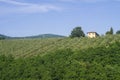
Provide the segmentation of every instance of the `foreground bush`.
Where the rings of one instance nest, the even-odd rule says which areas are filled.
[[[115,43],[108,45],[104,47],[90,48],[85,50],[75,51],[70,50],[72,49],[58,50],[53,53],[48,53],[42,57],[40,56],[29,58],[22,58],[14,59],[11,55],[7,56],[1,55],[0,58],[0,80],[119,80],[120,78],[120,42],[115,42]]]

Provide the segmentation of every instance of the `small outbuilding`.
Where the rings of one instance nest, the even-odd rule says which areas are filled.
[[[100,35],[96,32],[87,32],[88,39],[89,38],[95,38]]]

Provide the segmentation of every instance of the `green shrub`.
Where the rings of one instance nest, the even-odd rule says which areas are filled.
[[[98,47],[95,48],[91,47],[87,49],[80,50],[74,51],[73,50],[69,48],[65,49],[60,49],[54,52],[49,53],[45,53],[47,54],[43,56],[36,56],[25,58],[18,58],[16,59],[11,56],[12,55],[7,56],[3,55],[0,55],[0,80],[119,80],[120,78],[120,46],[120,42],[116,42],[111,44],[110,43],[109,47],[104,46]]]

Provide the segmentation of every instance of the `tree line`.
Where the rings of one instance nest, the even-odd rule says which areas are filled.
[[[83,30],[82,31],[82,27],[78,27],[80,26],[76,27],[71,31],[70,37],[72,38],[75,37],[85,37],[85,34]],[[112,27],[111,26],[110,30],[105,33],[107,35],[113,35],[114,33],[114,31]],[[4,35],[0,35],[0,40],[2,40],[6,38]],[[120,30],[119,29],[116,33],[116,34],[120,34]],[[99,34],[98,33],[98,35],[99,35]]]
[[[83,30],[82,31],[82,27],[75,27],[71,32],[70,36],[71,38],[76,37],[85,37],[85,34]],[[114,31],[112,27],[111,26],[110,30],[105,33],[105,35],[113,35],[114,33]],[[120,30],[119,29],[116,33],[116,34],[120,34]],[[99,35],[99,34],[98,33],[98,35]]]

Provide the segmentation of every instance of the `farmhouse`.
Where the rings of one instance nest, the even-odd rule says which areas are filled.
[[[87,32],[88,39],[89,38],[95,38],[100,35],[96,32]]]

